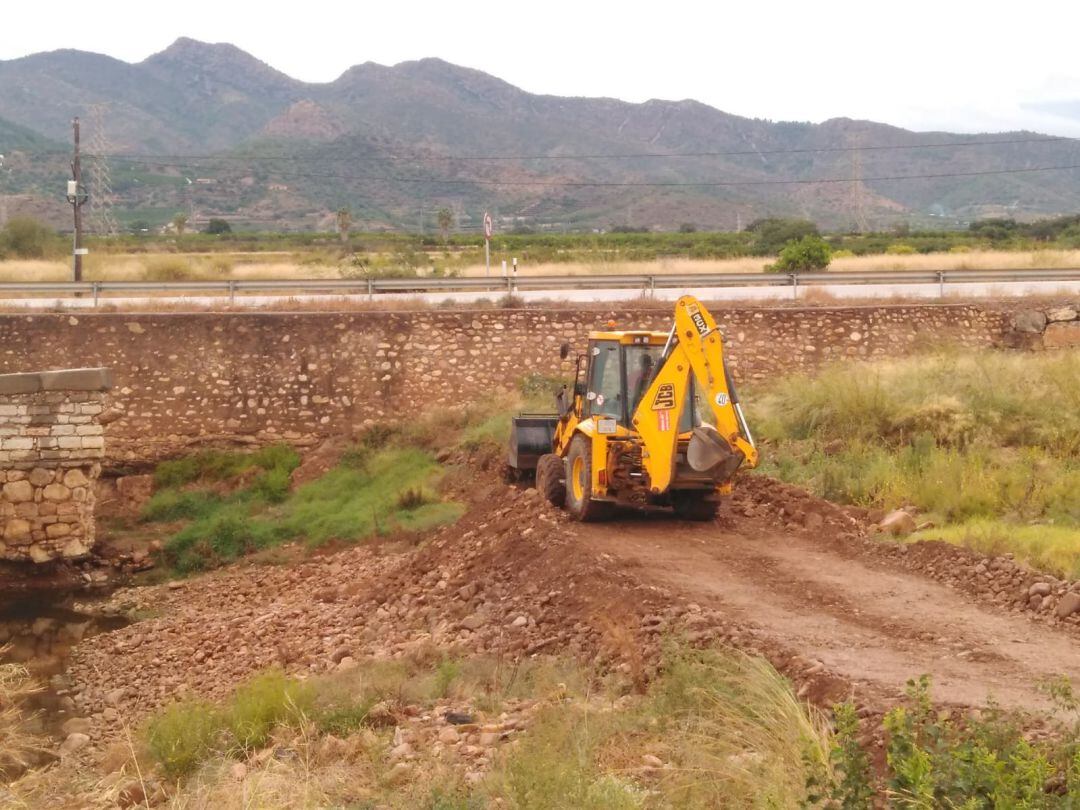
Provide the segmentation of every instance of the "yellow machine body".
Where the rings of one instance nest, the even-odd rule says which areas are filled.
[[[587,353],[579,356],[573,392],[565,388],[559,395],[559,416],[554,417],[549,449],[537,456],[537,484],[553,502],[565,497],[565,504],[573,515],[585,520],[606,516],[609,504],[670,505],[690,517],[712,516],[718,496],[730,492],[734,475],[741,466],[755,467],[759,458],[725,365],[723,339],[710,312],[692,296],[684,296],[676,302],[673,327],[668,331],[596,331],[589,333]]]

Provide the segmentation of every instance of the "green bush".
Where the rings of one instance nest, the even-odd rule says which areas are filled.
[[[47,226],[31,218],[17,217],[8,221],[0,231],[0,258],[12,257],[22,259],[42,259],[60,255],[64,250],[65,244],[63,239],[54,231]]]
[[[797,241],[787,243],[780,252],[777,262],[767,267],[768,271],[791,273],[821,271],[827,269],[831,259],[831,247],[826,241],[816,236],[806,236]]]
[[[774,255],[785,246],[792,242],[796,242],[810,236],[819,236],[817,225],[811,221],[802,219],[772,218],[765,218],[751,223],[747,228],[747,233],[753,237],[753,252],[757,255]]]
[[[188,775],[211,754],[220,743],[224,724],[222,715],[218,708],[205,700],[189,699],[172,704],[151,719],[144,730],[144,735],[150,755],[161,765],[166,775],[174,779]]]
[[[1048,758],[1053,746],[1028,743],[1014,717],[992,707],[984,711],[980,717],[960,726],[934,708],[930,698],[928,676],[908,682],[909,707],[896,707],[885,717],[884,726],[888,736],[887,757],[889,772],[888,788],[898,803],[910,806],[984,808],[1074,807],[1070,798],[1049,796],[1043,788],[1055,770]]]
[[[302,683],[287,677],[281,670],[272,669],[255,677],[237,689],[230,700],[226,716],[226,724],[238,746],[248,752],[264,747],[269,741],[272,732],[277,725],[299,724],[300,720],[310,712],[313,700],[312,690]]]
[[[771,445],[763,457],[762,470],[802,485],[833,501],[888,508],[910,504],[927,513],[939,528],[919,536],[944,539],[996,553],[1013,551],[1024,559],[1060,572],[1080,572],[1080,504],[1073,494],[1080,489],[1080,352],[1063,352],[1036,356],[986,352],[962,354],[944,352],[895,362],[845,363],[822,370],[816,377],[797,375],[778,382],[766,391],[746,397],[751,422]]]
[[[914,255],[917,251],[912,245],[898,243],[889,245],[884,252],[888,255]]]
[[[196,520],[207,516],[214,512],[221,504],[221,498],[212,493],[204,492],[181,491],[173,489],[167,489],[155,493],[143,508],[141,518],[148,522],[162,522],[185,519]]]

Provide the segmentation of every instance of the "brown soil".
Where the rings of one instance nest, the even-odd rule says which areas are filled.
[[[1004,707],[1033,708],[1047,703],[1036,685],[1049,676],[1076,671],[1080,664],[1080,649],[1067,634],[1036,625],[1028,618],[983,606],[926,577],[903,571],[872,556],[860,558],[830,547],[829,540],[773,531],[751,532],[665,520],[629,520],[613,533],[608,526],[584,526],[577,533],[586,546],[620,559],[642,579],[664,585],[739,622],[758,628],[764,640],[796,650],[864,693],[898,696],[906,679],[925,673],[932,675],[935,698],[944,703],[969,706],[982,704],[990,695]]]
[[[697,524],[674,520],[668,513],[623,513],[612,523],[581,525],[542,501],[535,489],[512,488],[479,471],[479,480],[459,481],[472,503],[464,519],[417,544],[405,538],[309,557],[289,566],[242,564],[182,583],[124,589],[115,594],[109,606],[143,618],[129,627],[85,641],[74,650],[65,690],[72,714],[91,718],[93,743],[83,753],[92,763],[106,746],[153,709],[186,693],[219,698],[253,673],[276,664],[295,674],[330,671],[344,658],[411,655],[432,649],[504,656],[569,655],[617,672],[642,688],[656,668],[663,639],[673,634],[698,644],[722,643],[766,656],[792,679],[800,695],[823,706],[851,697],[863,714],[879,714],[901,695],[906,680],[928,672],[938,701],[958,707],[981,706],[990,695],[1006,707],[1038,708],[1047,704],[1037,685],[1044,677],[1080,669],[1075,627],[936,579],[949,558],[968,566],[967,556],[897,554],[895,545],[866,538],[861,516],[760,476],[746,477],[720,522]]]

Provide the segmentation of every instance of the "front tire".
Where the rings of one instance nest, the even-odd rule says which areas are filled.
[[[584,522],[596,521],[608,518],[611,513],[611,504],[593,499],[592,494],[592,472],[591,441],[585,435],[578,435],[572,440],[566,460],[566,510],[577,520]]]
[[[554,454],[545,454],[540,457],[537,463],[536,474],[536,488],[547,501],[556,506],[563,506],[566,500],[565,465],[562,458]]]

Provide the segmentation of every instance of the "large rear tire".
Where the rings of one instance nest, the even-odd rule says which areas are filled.
[[[612,504],[592,499],[592,470],[591,443],[587,436],[579,435],[572,440],[566,461],[566,509],[575,519],[585,522],[604,520],[611,516]]]
[[[671,493],[671,500],[675,516],[681,519],[701,522],[715,520],[718,505],[716,501],[707,499],[711,493],[699,491],[676,491]]]
[[[536,471],[536,488],[547,501],[556,506],[564,506],[566,498],[565,467],[563,459],[555,454],[545,454],[538,459]]]

